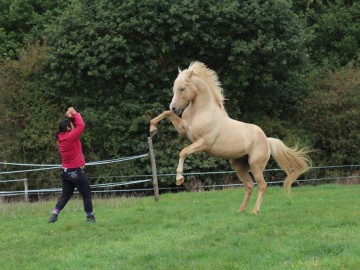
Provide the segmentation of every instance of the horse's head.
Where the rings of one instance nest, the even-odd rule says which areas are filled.
[[[174,95],[173,96],[170,106],[170,110],[177,114],[180,114],[189,104],[195,97],[196,96],[196,92],[195,85],[191,84],[190,81],[193,71],[188,69],[181,71],[179,68],[179,73],[174,83],[173,90]]]

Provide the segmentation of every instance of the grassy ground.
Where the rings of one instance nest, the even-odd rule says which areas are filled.
[[[270,187],[263,201],[262,211],[257,216],[250,214],[256,196],[255,192],[246,213],[236,212],[244,194],[244,189],[237,189],[196,193],[184,193],[161,195],[160,202],[155,203],[152,197],[144,198],[127,198],[95,199],[94,204],[97,221],[95,224],[86,224],[81,200],[71,200],[60,215],[57,224],[46,224],[55,201],[26,204],[22,203],[0,204],[0,269],[248,269],[360,269],[360,185],[345,186],[335,185],[324,186],[295,188],[291,202],[286,196],[282,188]]]

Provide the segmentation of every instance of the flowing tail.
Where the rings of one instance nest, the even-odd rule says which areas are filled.
[[[281,140],[273,138],[268,138],[270,146],[272,156],[280,167],[284,170],[287,176],[284,182],[284,187],[289,193],[291,189],[291,186],[299,176],[309,170],[311,166],[312,162],[308,155],[313,149],[309,148],[298,149],[298,145],[292,148],[287,147]]]

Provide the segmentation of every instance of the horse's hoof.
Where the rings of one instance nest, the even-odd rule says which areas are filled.
[[[184,177],[180,177],[182,178],[177,178],[176,181],[176,185],[178,186],[184,183]]]
[[[154,129],[150,128],[150,136],[152,137],[158,133],[158,129],[156,128],[152,128]]]
[[[252,210],[252,214],[257,215],[259,212],[259,210],[254,210],[256,209]]]

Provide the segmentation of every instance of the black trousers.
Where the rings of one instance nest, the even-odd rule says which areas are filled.
[[[62,210],[73,195],[75,187],[79,192],[83,199],[84,209],[87,214],[93,211],[91,191],[90,187],[89,182],[82,168],[77,168],[75,169],[61,169],[62,189],[62,195],[59,199],[57,203],[55,209]]]

